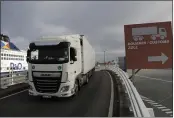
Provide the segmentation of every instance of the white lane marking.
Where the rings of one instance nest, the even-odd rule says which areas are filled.
[[[172,112],[173,114],[173,111],[172,110],[156,102],[151,102],[149,101],[154,101],[149,99],[149,98],[142,96],[141,95],[142,100],[147,102],[148,103],[152,105],[152,106],[157,108],[168,115],[173,116]],[[144,100],[144,98],[145,98],[145,99]]]
[[[150,102],[154,102],[154,101],[149,99],[148,101],[148,99],[144,99],[145,101]]]
[[[147,97],[140,95],[142,98],[146,98],[149,99]]]
[[[162,111],[170,111],[172,109],[162,109]]]
[[[111,76],[109,72],[107,72],[110,77],[111,81],[111,95],[109,108],[108,117],[112,117],[113,115],[113,109],[114,95],[114,87],[113,89],[114,85],[113,87],[113,81]]]
[[[169,111],[165,113],[169,114],[172,114],[174,112],[172,111]]]
[[[171,83],[173,83],[173,81],[163,80],[164,79],[155,78],[144,76],[140,75],[142,76],[138,75],[136,75],[134,76],[145,78],[155,80],[166,82]]]
[[[167,108],[163,106],[161,107],[157,107],[158,109],[162,109]]]
[[[164,106],[157,103],[157,105],[153,105],[153,106],[157,107]]]
[[[153,105],[157,105],[159,103],[151,102],[147,102]]]
[[[149,99],[143,96],[141,96],[142,99],[147,100]]]
[[[13,94],[8,95],[1,98],[0,99],[1,100],[2,100],[9,97],[16,95],[23,92],[27,91],[29,89],[25,89],[25,90],[20,91]]]

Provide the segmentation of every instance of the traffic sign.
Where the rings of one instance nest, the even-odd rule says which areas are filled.
[[[172,31],[171,22],[168,21],[166,22],[146,23],[142,24],[138,24],[124,25],[125,40],[126,60],[127,69],[159,69],[172,68],[173,66],[173,36]]]

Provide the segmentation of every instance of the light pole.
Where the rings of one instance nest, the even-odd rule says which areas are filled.
[[[104,65],[105,63],[105,50],[104,52]]]
[[[104,51],[104,64],[106,70],[105,59],[105,52],[107,51]]]

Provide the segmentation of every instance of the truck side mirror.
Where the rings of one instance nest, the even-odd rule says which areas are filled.
[[[28,48],[27,52],[26,61],[29,62],[30,54],[30,50]]]
[[[27,56],[26,61],[29,62],[29,57],[28,58]]]

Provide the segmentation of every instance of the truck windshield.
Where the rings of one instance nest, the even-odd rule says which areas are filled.
[[[30,57],[30,61],[34,62],[35,63],[50,63],[48,64],[55,63],[65,63],[69,61],[69,53],[68,48],[61,48],[57,49],[47,48],[43,48],[41,49],[36,49],[31,51]]]

